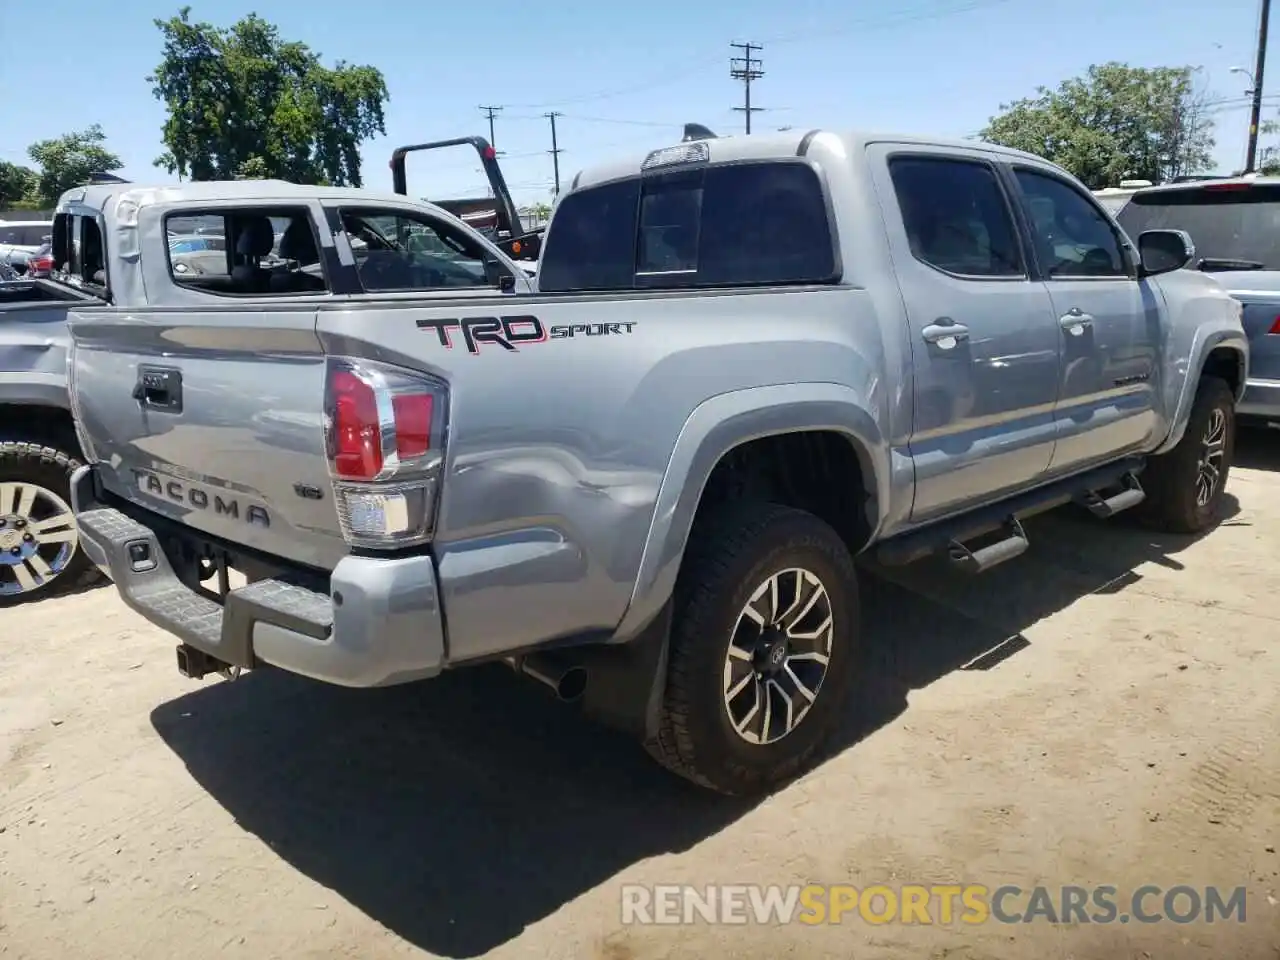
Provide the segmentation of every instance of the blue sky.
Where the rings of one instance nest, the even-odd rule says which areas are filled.
[[[388,81],[387,133],[363,148],[366,186],[390,188],[387,159],[394,145],[488,131],[480,104],[502,105],[495,137],[508,181],[521,202],[549,199],[552,177],[547,110],[557,110],[563,183],[578,169],[617,154],[642,151],[678,140],[683,122],[697,120],[722,133],[741,130],[742,86],[728,77],[731,40],[762,42],[764,77],[754,85],[754,102],[770,109],[753,117],[754,129],[840,127],[966,136],[979,130],[1000,104],[1084,71],[1091,63],[1118,60],[1141,66],[1192,64],[1216,101],[1218,167],[1225,173],[1242,165],[1247,121],[1246,78],[1229,72],[1233,65],[1252,67],[1259,0],[1071,0],[903,0],[897,5],[811,0],[647,0],[641,4],[576,0],[474,5],[438,0],[311,0],[206,0],[192,3],[192,18],[227,25],[252,10],[278,25],[287,38],[304,41],[331,63],[338,59],[378,66]],[[26,145],[100,122],[130,179],[163,182],[171,178],[150,163],[159,153],[163,109],[144,79],[160,58],[160,36],[152,21],[176,13],[180,0],[41,0],[29,16],[0,18],[0,87],[5,93],[0,132],[0,159],[26,163]],[[433,197],[476,195],[484,189],[477,162],[460,150],[410,162],[410,192]],[[1272,43],[1271,76],[1280,69]]]

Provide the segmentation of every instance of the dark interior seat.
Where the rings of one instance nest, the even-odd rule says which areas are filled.
[[[261,258],[270,254],[275,242],[275,235],[270,219],[265,216],[253,216],[239,221],[235,252],[235,263],[231,272],[231,278],[235,291],[245,293],[258,293],[267,290],[269,273],[260,266]]]

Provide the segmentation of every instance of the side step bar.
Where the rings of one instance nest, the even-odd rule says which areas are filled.
[[[1099,492],[1091,491],[1082,494],[1077,501],[1095,516],[1104,519],[1112,517],[1118,513],[1138,505],[1146,499],[1146,495],[1135,474],[1127,474],[1121,481],[1122,490],[1105,498]]]
[[[1008,523],[1001,531],[1004,535],[998,540],[976,550],[972,550],[964,544],[953,540],[948,546],[948,555],[953,565],[968,573],[981,573],[997,565],[1020,555],[1028,549],[1030,544],[1020,521],[1015,517],[1010,517]]]
[[[1080,503],[1096,516],[1106,518],[1137,505],[1146,498],[1137,478],[1144,465],[1143,458],[1134,457],[1043,486],[950,520],[945,520],[885,541],[875,551],[875,560],[887,566],[904,565],[936,553],[945,552],[955,565],[966,572],[979,573],[1024,553],[1030,545],[1021,520],[1072,502]],[[998,536],[980,547],[969,546],[973,540],[990,538],[994,533]],[[1103,495],[1118,486],[1120,492]]]

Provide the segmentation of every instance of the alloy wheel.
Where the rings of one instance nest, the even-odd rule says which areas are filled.
[[[1221,408],[1215,408],[1211,413],[1206,431],[1202,439],[1196,483],[1196,506],[1203,508],[1210,502],[1217,491],[1221,478],[1226,449],[1227,431],[1227,416]]]
[[[79,543],[73,511],[63,498],[48,489],[33,483],[0,481],[0,596],[11,597],[24,595],[45,587],[63,572],[74,556]]]
[[[817,700],[832,654],[834,626],[831,598],[823,582],[810,570],[794,567],[773,574],[757,587],[740,613],[727,647],[723,670],[723,700],[731,725],[739,737],[752,744],[771,744],[790,734],[803,720]]]

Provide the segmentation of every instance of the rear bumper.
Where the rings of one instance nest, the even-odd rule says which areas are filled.
[[[1237,408],[1237,415],[1248,417],[1257,417],[1280,420],[1280,380],[1251,378],[1247,380],[1244,396]]]
[[[349,687],[383,686],[436,676],[443,668],[445,649],[443,625],[433,559],[427,556],[396,558],[344,557],[333,571],[327,595],[283,579],[263,580],[229,591],[222,605],[183,584],[169,564],[155,531],[120,511],[96,502],[90,466],[80,468],[72,478],[72,498],[84,554],[115,584],[124,602],[146,619],[195,648],[230,665],[250,669],[264,663],[320,680]]]

